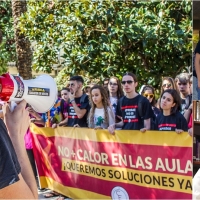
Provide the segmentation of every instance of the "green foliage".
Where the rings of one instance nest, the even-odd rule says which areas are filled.
[[[15,61],[16,57],[15,43],[14,36],[13,22],[12,18],[11,1],[0,1],[0,31],[2,34],[2,42],[0,42],[0,74],[1,74],[7,71],[7,63],[10,62]]]
[[[158,86],[161,76],[174,76],[184,70],[191,65],[192,33],[192,24],[191,14],[192,2],[187,0],[179,1],[115,1],[111,0],[99,1],[82,0],[76,1],[62,1],[54,0],[53,2],[47,1],[28,1],[28,11],[22,16],[20,26],[21,31],[27,35],[31,41],[35,41],[35,48],[33,62],[33,68],[39,71],[50,72],[53,64],[58,64],[65,69],[61,71],[61,76],[62,82],[66,73],[66,76],[83,73],[93,77],[101,78],[105,77],[114,76],[121,77],[124,72],[130,71],[136,74],[141,84],[151,84],[154,86]],[[63,59],[58,60],[59,56]]]

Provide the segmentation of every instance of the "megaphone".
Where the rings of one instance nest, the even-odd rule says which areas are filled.
[[[57,87],[55,82],[53,78],[49,75],[41,75],[34,79],[27,80],[23,80],[20,76],[14,76],[7,73],[0,76],[0,98],[2,101],[13,102],[18,102],[23,100],[24,99],[27,103],[31,105],[35,111],[40,113],[44,113],[51,109],[53,106],[57,98]]]

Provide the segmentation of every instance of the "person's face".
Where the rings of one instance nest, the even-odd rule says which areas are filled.
[[[179,80],[177,81],[177,85],[179,92],[183,94],[184,95],[188,95],[190,92],[190,83],[188,82],[183,82]]]
[[[170,81],[166,80],[164,80],[162,84],[163,91],[164,90],[169,89],[173,89],[172,83]]]
[[[93,89],[91,92],[92,100],[96,106],[103,104],[102,103],[102,97],[101,93],[99,89]]]
[[[171,108],[175,106],[174,100],[171,94],[167,92],[165,92],[161,98],[160,107],[164,110],[171,110]]]
[[[134,91],[135,91],[135,87],[137,86],[137,82],[134,82],[134,80],[132,76],[126,75],[124,76],[123,76],[122,80],[121,84],[122,82],[123,89],[126,93],[130,93]]]
[[[109,92],[113,93],[117,93],[118,87],[117,80],[113,78],[112,78],[109,80],[108,87]]]
[[[65,100],[66,101],[68,101],[69,97],[68,91],[66,90],[62,90],[61,93],[61,98]]]
[[[104,81],[103,86],[104,88],[108,88],[108,82],[110,81]]]
[[[149,101],[151,103],[153,99],[154,95],[151,89],[148,89],[144,91],[143,96],[147,98]]]
[[[80,83],[74,80],[75,81],[70,81],[69,87],[71,94],[73,94],[77,92],[81,87]]]

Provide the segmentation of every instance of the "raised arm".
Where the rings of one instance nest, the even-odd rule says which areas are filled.
[[[12,185],[12,182],[6,186],[1,189],[0,190],[0,199],[36,199],[38,198],[36,182],[34,177],[28,157],[25,149],[24,140],[24,136],[28,128],[29,124],[29,114],[27,110],[25,109],[26,103],[24,100],[23,101],[19,103],[16,107],[12,113],[10,110],[8,104],[5,105],[3,110],[4,110],[5,121],[8,131],[8,133],[12,142],[11,146],[13,145],[16,153],[12,152],[12,157],[16,157],[17,153],[17,156],[19,163],[21,167],[21,174],[19,171],[19,180],[15,182]],[[0,154],[3,153],[8,153],[6,152],[0,152]],[[4,150],[8,152],[9,149]]]

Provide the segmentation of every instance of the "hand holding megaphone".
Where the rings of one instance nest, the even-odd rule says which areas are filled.
[[[27,80],[23,80],[20,76],[13,76],[7,73],[0,76],[0,100],[10,102],[10,107],[11,111],[13,110],[16,105],[16,102],[20,102],[24,99],[27,103],[31,105],[35,111],[40,113],[44,113],[51,109],[52,108],[57,98],[57,88],[56,84],[54,80],[51,76],[47,75],[41,75],[34,79]]]

